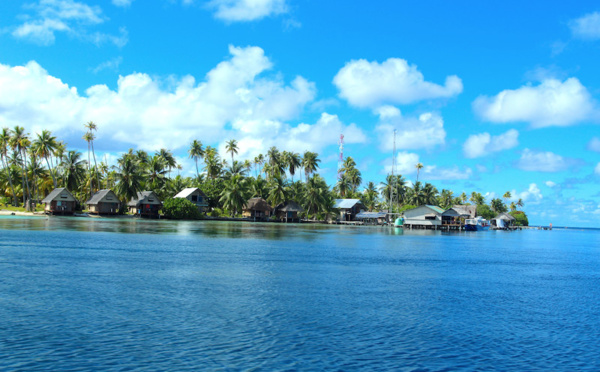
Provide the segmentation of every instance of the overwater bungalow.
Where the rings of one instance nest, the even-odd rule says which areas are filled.
[[[245,217],[254,219],[256,221],[266,220],[272,215],[273,209],[267,202],[264,198],[256,197],[248,200],[244,206],[242,215]]]
[[[86,203],[88,210],[89,214],[95,214],[114,215],[118,214],[121,206],[121,202],[117,196],[112,190],[108,189],[104,189],[95,193]]]
[[[288,222],[300,222],[300,218],[299,214],[305,210],[299,204],[294,201],[287,201],[280,204],[274,208],[276,217],[281,221]]]
[[[442,213],[442,227],[446,229],[456,229],[461,230],[464,226],[465,220],[473,218],[476,216],[476,206],[466,205],[455,205]]]
[[[356,221],[356,215],[362,212],[368,210],[362,203],[359,199],[336,199],[335,201],[334,208],[339,210],[339,221]]]
[[[137,197],[131,199],[128,204],[129,212],[137,216],[151,218],[159,218],[159,211],[162,207],[162,203],[156,194],[152,191],[143,191],[137,193]]]
[[[493,230],[504,230],[511,229],[513,226],[516,220],[513,216],[508,213],[500,213],[500,214],[490,221]]]
[[[43,204],[45,204],[44,211],[47,214],[58,215],[72,215],[75,210],[77,202],[76,198],[65,188],[56,188],[46,197],[42,201]]]
[[[405,219],[404,224],[404,228],[429,229],[439,229],[442,225],[442,215],[445,211],[443,209],[437,206],[429,205],[423,205],[403,212]]]
[[[388,219],[388,212],[361,212],[356,215],[355,220],[362,221],[366,224],[378,225],[382,225],[386,223]]]
[[[188,200],[197,206],[200,213],[204,213],[205,210],[208,206],[208,198],[201,189],[197,188],[185,188],[176,195],[175,194],[174,198],[183,198]]]

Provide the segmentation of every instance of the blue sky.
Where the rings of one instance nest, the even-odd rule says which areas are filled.
[[[394,128],[397,132],[397,172],[414,181],[417,161],[425,165],[419,179],[456,192],[480,191],[489,200],[511,190],[515,199],[522,198],[532,224],[600,227],[600,108],[598,102],[600,94],[600,5],[591,1],[504,1],[501,5],[460,1],[385,2],[375,1],[323,2],[304,0],[105,0],[33,0],[0,2],[0,126],[25,126],[31,134],[47,128],[74,148],[87,151],[82,138],[84,123],[93,119],[99,127],[96,150],[110,162],[131,147],[153,151],[166,146],[181,158],[184,176],[194,173],[193,163],[185,155],[192,139],[223,149],[225,140],[238,139],[241,159],[250,158],[276,144],[281,150],[317,151],[323,161],[321,174],[331,183],[335,182],[338,136],[345,134],[345,155],[354,157],[365,181],[381,182],[391,166]]]

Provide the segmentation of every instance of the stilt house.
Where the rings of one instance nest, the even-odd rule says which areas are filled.
[[[129,212],[140,217],[157,218],[159,217],[159,211],[162,207],[162,203],[156,194],[152,191],[143,191],[137,193],[137,197],[131,199],[128,204]]]
[[[95,193],[86,203],[89,213],[93,214],[97,214],[114,215],[118,214],[120,209],[121,203],[116,194],[112,190],[108,189],[104,189]]]
[[[176,198],[183,198],[188,200],[194,204],[198,207],[200,213],[204,213],[205,210],[208,206],[208,199],[206,195],[198,188],[186,188],[173,197]]]
[[[74,213],[77,202],[76,198],[65,188],[56,188],[45,198],[41,201],[45,205],[44,212],[47,214],[53,214],[70,215]]]
[[[252,218],[255,220],[265,220],[269,218],[273,212],[273,208],[263,199],[259,197],[248,199],[246,204],[243,208],[243,216],[246,217]]]
[[[299,204],[293,201],[287,201],[282,203],[275,207],[275,214],[280,221],[289,222],[300,222],[300,218],[299,213],[303,212],[304,210]]]

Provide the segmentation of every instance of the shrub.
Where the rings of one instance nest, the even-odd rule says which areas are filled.
[[[188,219],[192,220],[201,218],[201,215],[199,211],[197,206],[190,201],[186,199],[180,198],[173,198],[165,200],[162,210],[165,218],[172,219]]]
[[[515,224],[517,226],[528,226],[529,224],[527,215],[522,211],[511,211],[509,214],[513,216],[516,219]]]
[[[477,206],[476,213],[477,215],[482,217],[485,219],[489,220],[494,218],[497,214],[497,213],[492,210],[489,206],[485,204],[482,204]]]

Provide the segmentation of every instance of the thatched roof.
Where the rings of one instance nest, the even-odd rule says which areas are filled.
[[[88,205],[96,205],[101,202],[119,203],[120,201],[116,195],[112,190],[108,189],[104,189],[95,193],[86,203]]]
[[[75,201],[76,200],[74,196],[65,188],[56,188],[47,196],[41,201],[45,204],[50,203],[54,200],[55,200]]]
[[[265,200],[259,197],[255,197],[257,198],[253,198],[249,199],[243,209],[245,210],[252,211],[272,211],[273,209]]]
[[[277,206],[275,208],[276,211],[287,212],[303,212],[304,210],[299,204],[292,200],[281,203]]]
[[[161,202],[157,195],[152,191],[143,191],[137,193],[137,197],[132,198],[129,202],[127,206],[134,207],[135,207],[141,204],[161,205]]]
[[[496,219],[501,219],[505,221],[514,221],[517,219],[511,215],[507,213],[502,213],[497,216],[496,215]]]

